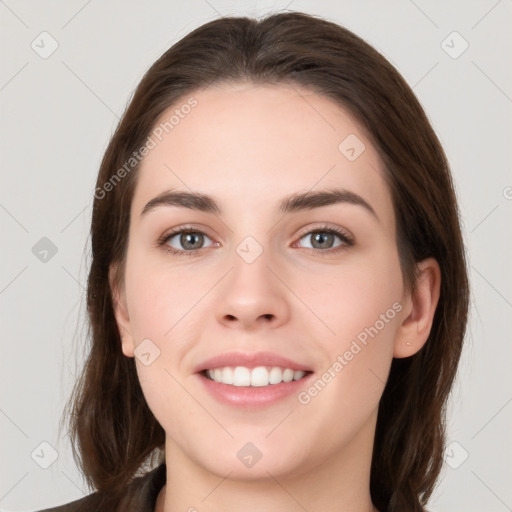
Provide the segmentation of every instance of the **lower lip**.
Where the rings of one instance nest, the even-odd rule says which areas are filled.
[[[299,380],[259,387],[247,386],[235,386],[217,382],[208,378],[200,373],[197,375],[210,394],[220,403],[247,409],[259,409],[277,403],[286,398],[298,394],[309,381],[313,374],[312,372]]]

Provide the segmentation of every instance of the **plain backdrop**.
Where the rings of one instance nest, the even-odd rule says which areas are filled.
[[[135,2],[118,0],[28,1],[0,1],[2,64],[0,72],[1,138],[0,218],[1,236],[0,295],[1,335],[0,380],[0,509],[4,511],[29,511],[80,499],[87,490],[72,457],[68,437],[58,435],[58,423],[83,359],[84,289],[87,274],[91,204],[98,167],[111,134],[143,73],[166,49],[197,26],[223,15],[261,16],[272,11],[294,10],[317,14],[347,27],[375,46],[396,66],[420,99],[450,159],[463,217],[463,227],[468,249],[472,293],[471,320],[458,379],[451,399],[448,420],[449,448],[440,484],[430,505],[430,512],[503,512],[512,510],[512,373],[510,369],[512,350],[511,222],[512,205],[511,140],[512,110],[512,0],[434,1],[419,0],[369,1],[236,1],[208,0]]]

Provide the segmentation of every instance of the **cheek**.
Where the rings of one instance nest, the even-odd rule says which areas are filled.
[[[316,273],[314,279],[308,279],[308,286],[302,288],[301,296],[306,297],[305,301],[329,329],[325,331],[324,339],[329,340],[326,346],[331,354],[342,349],[359,336],[363,343],[368,329],[376,325],[380,339],[385,339],[387,344],[393,339],[396,328],[396,318],[401,307],[400,303],[403,291],[401,271],[397,252],[390,243],[384,250],[360,252],[347,257],[346,263],[337,267],[331,267],[327,273]]]
[[[142,391],[150,409],[159,423],[169,435],[179,436],[180,429],[175,419],[178,415],[201,424],[200,413],[185,389],[189,387],[181,372],[180,363],[189,348],[190,340],[198,323],[194,321],[194,306],[205,291],[205,275],[193,280],[181,269],[162,266],[161,262],[157,264],[145,255],[134,250],[128,257],[126,271],[126,289],[131,329],[136,346],[146,347],[143,352],[150,352],[150,364],[144,364],[143,358],[134,358]]]
[[[126,275],[126,289],[131,326],[136,343],[145,338],[163,341],[171,336],[174,329],[179,330],[188,319],[189,313],[193,310],[194,306],[207,290],[208,283],[214,283],[213,277],[209,278],[200,271],[192,276],[190,272],[184,271],[183,266],[167,265],[161,261],[156,262],[134,251],[132,257],[128,256]]]
[[[329,280],[317,281],[309,297],[318,297],[315,307],[324,314],[321,316],[332,332],[326,332],[320,341],[322,349],[327,356],[317,389],[312,389],[308,396],[312,397],[321,390],[323,397],[318,403],[342,403],[344,414],[363,415],[377,405],[385,385],[393,355],[393,346],[402,308],[402,276],[397,253],[390,243],[388,252],[384,251],[374,254],[359,255],[356,262],[337,272],[333,272]]]
[[[299,408],[303,408],[302,420],[304,427],[315,436],[324,436],[333,440],[334,444],[341,444],[357,435],[371,416],[375,414],[386,383],[393,355],[393,346],[401,309],[401,274],[398,266],[380,265],[376,261],[374,266],[358,269],[354,265],[349,273],[330,282],[330,301],[325,303],[325,321],[336,334],[325,334],[318,343],[326,356],[323,368],[309,387],[298,396]]]

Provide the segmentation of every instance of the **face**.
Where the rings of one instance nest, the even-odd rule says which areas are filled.
[[[116,315],[123,338],[123,353],[136,359],[136,367],[147,403],[165,431],[168,460],[185,460],[223,478],[230,471],[233,478],[251,479],[273,475],[296,475],[363,448],[371,451],[378,405],[394,353],[398,330],[407,307],[396,243],[395,219],[390,192],[378,154],[363,130],[348,113],[327,98],[297,86],[222,85],[193,94],[194,108],[171,107],[154,126],[169,120],[177,108],[182,113],[170,131],[159,136],[141,164],[132,205],[125,274]],[[208,195],[200,201],[183,196],[163,196],[169,192]],[[211,380],[200,370],[214,370]]]

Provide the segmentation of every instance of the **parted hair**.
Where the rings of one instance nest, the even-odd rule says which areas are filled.
[[[258,19],[246,17],[226,17],[203,24],[170,47],[147,71],[135,91],[107,147],[100,166],[93,205],[91,228],[91,260],[87,284],[87,360],[70,396],[60,423],[67,419],[74,457],[89,486],[111,497],[120,496],[124,487],[146,467],[151,467],[164,447],[165,433],[147,405],[137,375],[134,359],[123,355],[113,307],[113,292],[109,283],[109,269],[117,268],[116,283],[122,283],[127,246],[131,204],[137,180],[137,164],[110,188],[105,186],[144,144],[162,113],[197,91],[223,83],[286,84],[303,87],[324,96],[344,108],[366,131],[383,163],[396,217],[397,245],[405,285],[413,291],[417,278],[417,263],[428,257],[436,258],[441,270],[441,291],[430,334],[423,348],[410,358],[393,359],[389,377],[380,400],[371,467],[370,488],[372,501],[381,512],[423,512],[442,470],[445,439],[447,402],[456,374],[466,329],[469,297],[466,257],[456,196],[449,166],[439,141],[419,101],[396,69],[374,48],[346,28],[318,16],[295,12],[280,12]]]

